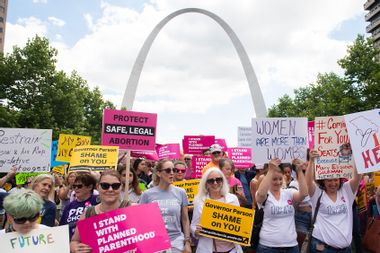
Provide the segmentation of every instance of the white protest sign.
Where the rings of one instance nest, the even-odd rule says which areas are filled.
[[[358,173],[367,173],[380,170],[380,109],[374,109],[376,110],[365,111],[347,115],[344,116],[347,128]]]
[[[308,134],[307,123],[307,118],[252,118],[252,142],[253,162],[257,165],[261,165],[268,162],[270,159],[279,158],[283,162],[292,162],[293,159],[297,159],[306,160],[307,147],[308,145],[307,138]]]
[[[8,172],[10,168],[14,165],[16,166],[18,172],[50,172],[51,153],[52,133],[52,129],[38,129],[16,128],[0,128],[0,172]]]
[[[58,253],[70,253],[69,242],[69,235],[68,224],[63,226],[42,228],[34,230],[27,234],[23,235],[16,232],[0,234],[0,238],[1,252],[12,253],[49,253],[53,252]]]
[[[247,147],[251,148],[252,146],[252,127],[238,127],[238,147]]]

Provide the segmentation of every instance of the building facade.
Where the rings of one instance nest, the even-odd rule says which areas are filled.
[[[0,0],[0,52],[3,52],[4,50],[5,30],[6,28],[6,18],[7,14],[8,0]]]
[[[377,48],[380,48],[380,0],[367,0],[367,1],[364,5],[364,9],[368,11],[368,12],[365,16],[365,21],[370,22],[370,24],[366,27],[366,31],[367,33],[371,33],[374,44]]]

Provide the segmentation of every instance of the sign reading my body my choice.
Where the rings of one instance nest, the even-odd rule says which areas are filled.
[[[38,129],[16,128],[0,128],[0,172],[8,172],[10,168],[14,165],[17,167],[17,172],[49,172],[50,168],[52,133],[52,129]]]
[[[118,146],[122,149],[133,150],[155,150],[157,114],[147,113],[119,110],[105,109],[103,113],[102,145]]]

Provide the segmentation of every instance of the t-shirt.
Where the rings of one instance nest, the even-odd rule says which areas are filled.
[[[241,186],[242,188],[242,184],[240,180],[233,176],[230,176],[227,180],[230,187],[231,188],[235,186],[236,185]]]
[[[41,229],[46,228],[48,227],[42,224],[37,224],[37,228],[35,229]],[[6,229],[2,229],[1,231],[0,229],[0,235],[7,233],[6,232],[5,233]]]
[[[97,204],[97,198],[95,195],[91,195],[90,198],[80,202],[81,201],[75,200],[73,201],[66,206],[63,212],[62,216],[60,220],[60,225],[64,225],[68,224],[69,226],[69,232],[70,240],[75,230],[77,221],[79,220],[80,216],[84,211],[86,207],[92,206]]]
[[[204,168],[203,166],[202,173],[203,174],[209,169],[213,167],[219,167],[219,165],[211,161],[212,162],[209,162]]]
[[[42,210],[41,209],[39,220],[38,218],[37,223],[45,225],[51,227],[55,226],[56,207],[56,204],[49,200],[44,200],[44,202]]]
[[[311,202],[310,197],[308,194],[303,200],[304,201],[300,202],[299,207],[311,206]],[[297,180],[292,180],[289,185],[288,187],[290,188],[294,188],[298,190],[299,190],[299,184]]]
[[[169,235],[170,241],[174,241],[178,236],[183,236],[181,225],[181,215],[182,207],[188,206],[188,201],[185,190],[181,188],[170,185],[168,190],[163,190],[157,186],[149,189],[143,193],[140,200],[140,204],[153,203],[158,203],[166,229]]]
[[[352,191],[350,184],[346,181],[337,192],[337,197],[336,202],[333,202],[324,191],[321,198],[319,210],[317,214],[316,220],[312,236],[335,248],[345,248],[350,246],[352,239],[353,216],[352,207],[355,196]],[[314,194],[311,198],[313,210],[313,214],[316,207],[317,201],[322,191],[320,188],[316,187]]]
[[[293,200],[294,190],[290,189],[281,189],[280,198],[279,200],[276,200],[272,193],[269,190],[268,197],[265,204],[264,211],[264,218],[262,227],[260,231],[260,244],[269,247],[293,247],[298,245],[297,240],[296,241],[297,236],[295,226],[295,222],[294,218],[295,212],[293,205]]]

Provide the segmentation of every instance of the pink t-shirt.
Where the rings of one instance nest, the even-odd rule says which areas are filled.
[[[231,188],[236,185],[241,186],[242,188],[242,184],[240,180],[233,176],[230,176],[227,181],[228,181],[228,183],[230,187]]]

